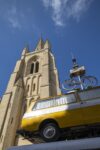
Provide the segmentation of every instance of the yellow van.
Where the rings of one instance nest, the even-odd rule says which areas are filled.
[[[63,128],[68,130],[72,128],[85,126],[89,125],[92,126],[96,125],[100,123],[100,87],[95,87],[97,88],[94,88],[82,91],[74,91],[65,95],[63,95],[56,97],[50,98],[43,100],[38,100],[35,104],[34,106],[30,106],[30,109],[24,115],[22,119],[21,127],[21,131],[28,133],[27,132],[34,134],[35,133],[41,134],[40,135],[44,141],[48,141],[49,142],[59,140],[57,139],[61,136]]]

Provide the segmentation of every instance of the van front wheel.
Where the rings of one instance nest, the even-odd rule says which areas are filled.
[[[44,141],[48,142],[57,141],[59,139],[60,135],[59,129],[57,125],[53,123],[49,123],[47,124],[46,124],[41,128],[40,133],[41,136]]]

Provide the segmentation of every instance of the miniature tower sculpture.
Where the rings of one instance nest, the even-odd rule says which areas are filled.
[[[21,140],[19,143],[19,139],[16,136],[16,131],[19,127],[22,116],[26,110],[27,110],[31,103],[33,103],[38,100],[44,98],[46,98],[52,96],[60,95],[61,93],[59,86],[58,73],[55,64],[55,60],[53,55],[51,52],[51,46],[48,40],[47,39],[45,43],[42,39],[40,39],[34,52],[29,52],[28,48],[24,48],[23,52],[22,53],[21,59],[17,61],[15,68],[12,74],[11,75],[7,88],[0,104],[0,150],[5,150],[9,147],[15,145],[21,145]]]
[[[65,80],[62,85],[62,88],[67,91],[71,92],[73,90],[83,90],[89,88],[91,88],[97,86],[98,82],[97,78],[93,76],[87,76],[86,74],[86,70],[84,66],[79,66],[77,62],[75,57],[72,57],[73,68],[71,69],[70,70],[70,79]]]
[[[84,76],[86,71],[84,66],[80,66],[78,65],[75,57],[72,58],[73,66],[73,67],[70,71],[70,77],[72,78],[77,77],[79,81],[79,83],[81,87],[82,91],[84,88],[81,80],[81,76],[82,78]]]

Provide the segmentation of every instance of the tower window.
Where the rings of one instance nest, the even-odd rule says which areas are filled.
[[[29,90],[29,84],[27,87],[27,93]]]
[[[30,74],[32,74],[34,71],[34,63],[32,63],[31,66]]]
[[[36,71],[36,74],[39,70],[39,62],[37,60],[36,65],[35,73]]]
[[[37,73],[39,70],[39,63],[40,62],[36,61],[32,63],[31,66],[30,70],[30,74]]]
[[[35,91],[35,84],[33,84],[33,91]]]

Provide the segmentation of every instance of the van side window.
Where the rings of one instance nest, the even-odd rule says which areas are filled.
[[[48,108],[53,107],[59,106],[74,102],[76,101],[74,94],[69,94],[71,95],[62,96],[64,97],[59,97],[55,99],[56,98],[45,100],[40,101],[35,104],[32,110],[36,110]]]

